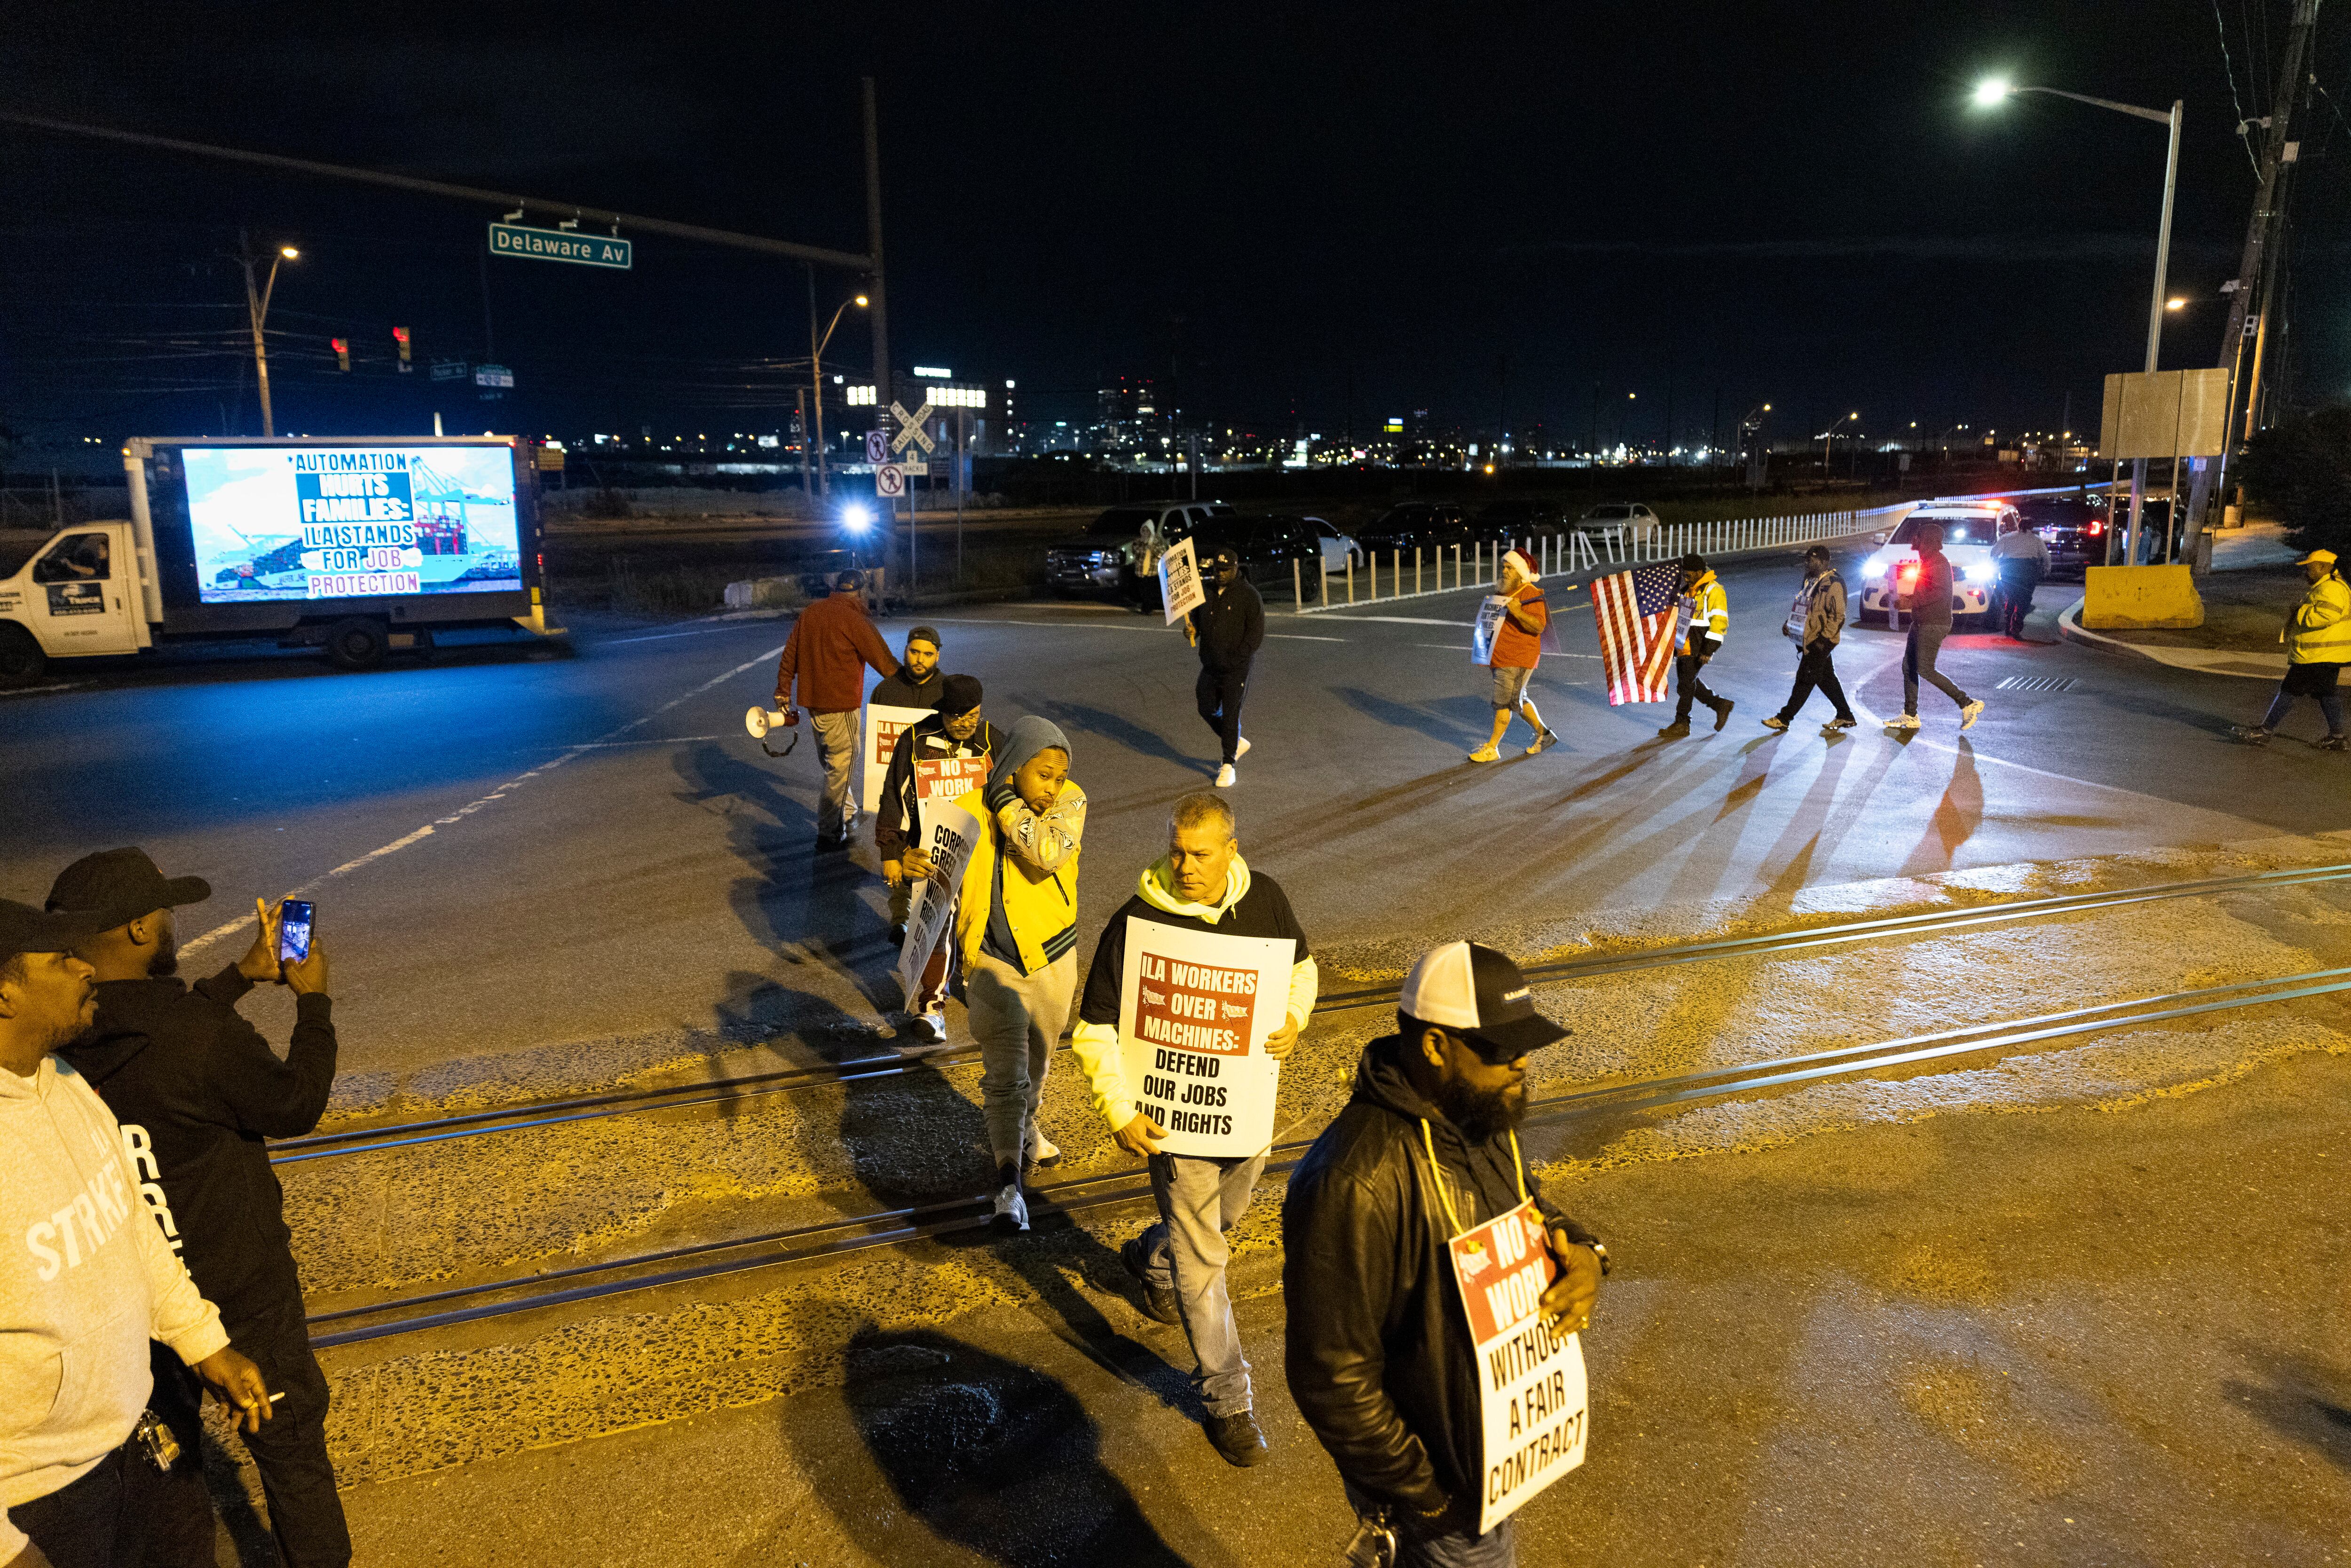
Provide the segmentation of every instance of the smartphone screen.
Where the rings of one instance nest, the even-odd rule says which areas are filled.
[[[307,958],[310,947],[313,905],[308,901],[287,899],[281,905],[279,955],[281,962],[299,962]]]

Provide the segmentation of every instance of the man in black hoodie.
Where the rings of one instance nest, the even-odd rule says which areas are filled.
[[[1200,656],[1201,671],[1196,685],[1196,709],[1218,737],[1221,746],[1221,764],[1214,782],[1221,789],[1235,783],[1237,762],[1251,744],[1240,735],[1240,717],[1244,691],[1253,658],[1265,638],[1262,598],[1242,575],[1238,551],[1232,545],[1219,545],[1211,557],[1204,583],[1206,601],[1186,614],[1186,633]]]
[[[210,897],[202,877],[164,878],[143,851],[126,847],[86,856],[57,876],[47,907],[97,916],[108,926],[76,950],[96,970],[98,1013],[89,1032],[58,1053],[89,1081],[118,1121],[151,1212],[204,1294],[217,1304],[232,1340],[260,1366],[277,1402],[273,1419],[245,1438],[259,1469],[280,1561],[289,1568],[348,1565],[352,1552],[324,1435],[329,1389],[308,1345],[301,1286],[265,1139],[311,1132],[329,1101],[337,1057],[325,947],[314,939],[305,960],[280,966],[273,911],[243,959],[190,988],[178,979],[174,907]],[[201,1471],[196,1390],[163,1358],[158,1358],[154,1408],[177,1434],[184,1457],[171,1479],[172,1501],[152,1533],[174,1545],[154,1560],[211,1561],[213,1521]],[[285,1060],[234,1009],[255,983],[283,982],[297,994],[297,1022]]]
[[[1479,1534],[1484,1457],[1478,1366],[1467,1314],[1448,1259],[1448,1241],[1533,1199],[1561,1272],[1540,1303],[1554,1335],[1583,1333],[1607,1263],[1597,1240],[1541,1193],[1518,1148],[1515,1129],[1525,1110],[1525,1054],[1568,1033],[1536,1012],[1517,966],[1497,950],[1458,941],[1427,953],[1409,973],[1399,1002],[1398,1032],[1366,1048],[1350,1103],[1316,1141],[1291,1178],[1283,1206],[1287,1377],[1298,1408],[1335,1461],[1354,1508],[1369,1528],[1392,1528],[1402,1539],[1401,1564],[1507,1568],[1515,1561],[1510,1521]]]

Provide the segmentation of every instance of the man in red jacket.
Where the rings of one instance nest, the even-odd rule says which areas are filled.
[[[846,848],[857,811],[852,780],[857,751],[858,715],[864,698],[863,667],[868,665],[886,679],[900,668],[863,608],[859,572],[842,571],[828,597],[810,606],[799,618],[779,658],[774,702],[797,722],[791,693],[797,677],[799,706],[809,709],[821,750],[825,778],[822,801],[818,816],[818,850]]]

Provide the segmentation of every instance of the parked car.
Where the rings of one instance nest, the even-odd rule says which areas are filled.
[[[1319,570],[1344,570],[1350,555],[1358,550],[1357,541],[1321,517],[1292,514],[1275,514],[1262,517],[1239,518],[1231,523],[1214,521],[1201,531],[1203,542],[1231,540],[1239,545],[1246,568],[1280,568],[1286,580],[1288,560],[1300,559],[1310,584]]]
[[[1578,528],[1595,533],[1610,529],[1621,530],[1627,540],[1646,540],[1661,526],[1660,519],[1646,505],[1635,503],[1610,503],[1595,506],[1586,510],[1575,525]]]
[[[1411,502],[1390,507],[1372,525],[1357,533],[1357,560],[1362,561],[1374,550],[1384,558],[1395,551],[1409,552],[1417,548],[1434,550],[1469,540],[1473,534],[1466,511],[1458,506],[1441,503]]]
[[[2084,577],[2086,567],[2105,563],[2107,545],[2106,506],[2103,497],[2053,497],[2024,500],[2017,505],[2024,527],[2034,529],[2050,550],[2050,577]]]
[[[1884,623],[1905,570],[1915,570],[1917,533],[1927,524],[1939,524],[1944,531],[1943,552],[1952,565],[1954,624],[1965,619],[1980,625],[1989,617],[1991,592],[1999,577],[1991,549],[2001,522],[2020,520],[2016,506],[1996,500],[1980,502],[1945,502],[1921,507],[1909,513],[1889,535],[1880,537],[1878,549],[1865,561],[1861,573],[1864,588],[1855,619],[1862,623]]]
[[[1161,547],[1170,546],[1212,519],[1236,517],[1236,509],[1228,504],[1190,501],[1123,506],[1107,509],[1090,524],[1077,544],[1049,549],[1046,557],[1046,583],[1062,596],[1103,595],[1133,597],[1137,546],[1146,527],[1155,528]]]
[[[1523,498],[1511,498],[1494,501],[1479,510],[1473,525],[1480,537],[1519,538],[1562,532],[1570,526],[1563,509],[1552,502]]]

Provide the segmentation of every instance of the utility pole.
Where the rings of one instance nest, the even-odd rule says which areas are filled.
[[[2232,286],[2230,311],[2220,347],[2218,366],[2231,371],[2229,429],[2233,437],[2247,337],[2254,328],[2247,321],[2267,263],[2267,249],[2283,215],[2281,176],[2288,159],[2291,112],[2303,87],[2304,52],[2314,26],[2318,0],[2297,0],[2283,47],[2278,84],[2271,103],[2256,197],[2249,222],[2240,268]],[[2197,476],[2192,486],[2188,516],[2199,532],[2210,504],[2213,472],[2210,465]],[[2231,440],[2224,444],[2219,474],[2224,485]]]
[[[822,345],[818,337],[816,296],[813,264],[807,267],[811,354],[811,381],[810,397],[814,417],[813,460],[817,466],[817,491],[819,499],[829,502],[829,476],[825,469],[825,442],[823,429],[821,364]],[[808,426],[803,424],[803,443],[809,442]],[[810,452],[804,451],[804,467]]]
[[[871,277],[870,287],[876,412],[888,409],[895,399],[890,354],[883,241],[882,204],[875,80],[870,76],[862,79],[862,111]]]
[[[256,371],[259,404],[265,437],[275,437],[274,418],[264,336],[265,323],[280,260],[298,258],[298,253],[291,246],[281,247],[272,257],[266,279],[256,290],[256,257],[253,254],[246,230],[239,229],[239,257],[244,272],[252,343]]]

